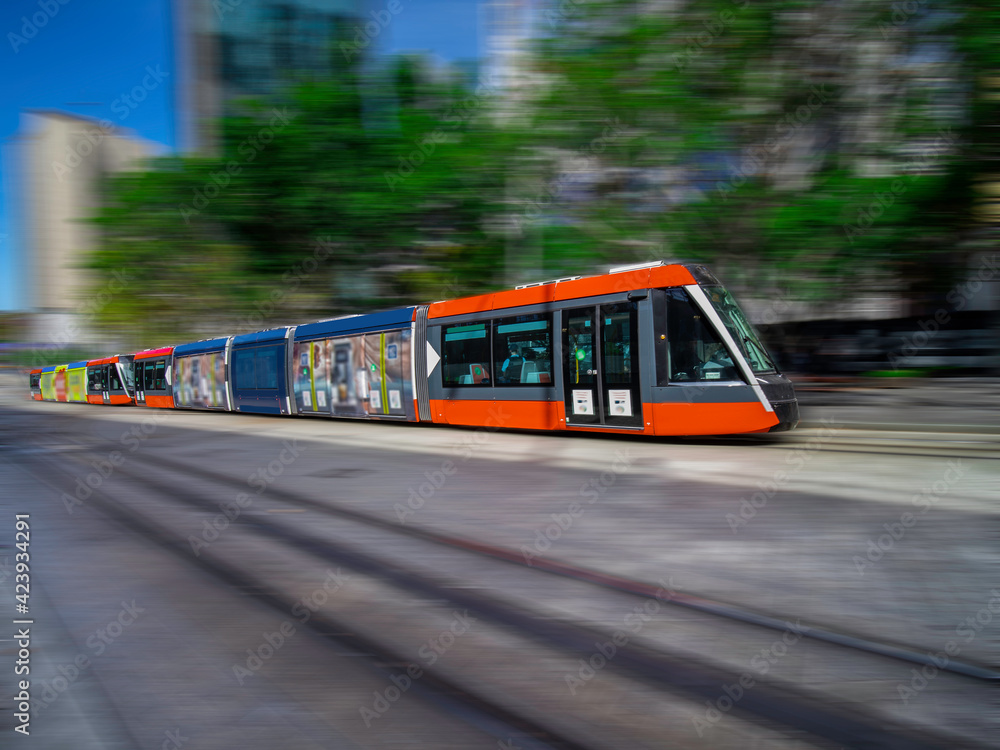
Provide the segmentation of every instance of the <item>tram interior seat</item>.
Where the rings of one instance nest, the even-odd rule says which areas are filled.
[[[523,366],[521,374],[521,383],[543,384],[547,384],[551,382],[551,377],[550,373],[538,370],[538,367],[535,361],[526,361]]]
[[[481,364],[473,364],[469,366],[470,373],[459,375],[459,384],[489,384],[490,382],[488,371],[485,365]]]

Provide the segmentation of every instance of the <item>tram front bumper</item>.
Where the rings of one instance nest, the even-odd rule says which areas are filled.
[[[769,432],[776,432],[792,430],[799,424],[799,408],[797,400],[793,400],[778,402],[772,402],[772,406],[775,414],[779,419],[779,423],[770,428]]]

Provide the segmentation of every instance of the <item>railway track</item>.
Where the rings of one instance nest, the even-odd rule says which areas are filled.
[[[832,419],[825,421],[804,421],[798,429],[789,432],[720,436],[665,437],[653,438],[625,433],[549,433],[554,436],[575,441],[599,440],[638,444],[719,445],[748,445],[770,450],[806,449],[813,452],[865,454],[869,455],[916,456],[932,458],[960,458],[1000,460],[1000,432],[993,426],[953,424],[931,425],[919,423],[897,424],[838,422]],[[371,445],[378,445],[378,431],[389,426],[459,435],[477,432],[480,428],[403,423],[372,423]],[[78,408],[73,419],[84,413],[98,419],[115,419],[107,409],[97,409],[68,404],[54,405],[58,413],[68,416],[72,409]],[[49,408],[49,402],[27,402],[12,409],[27,418],[33,408]],[[506,430],[506,434],[540,435],[535,431]],[[226,417],[252,419],[254,415],[225,414]],[[306,423],[316,422],[316,418],[301,418]],[[142,410],[143,416],[161,410]],[[343,420],[330,420],[334,424],[345,424]],[[190,415],[199,412],[181,411],[179,413]]]
[[[928,431],[926,425],[914,425],[912,430],[889,430],[880,425],[860,426],[845,426],[833,430],[815,427],[807,427],[785,435],[775,435],[766,443],[773,448],[790,448],[805,445],[827,452],[883,454],[945,458],[964,458],[994,460],[1000,459],[1000,434],[995,432],[969,431],[967,427],[945,431]]]
[[[221,555],[191,555],[188,541],[180,531],[100,490],[96,490],[87,500],[88,504],[109,519],[149,542],[155,543],[234,590],[252,596],[281,614],[292,612],[301,599],[289,595],[285,589],[245,566]],[[520,743],[525,747],[587,750],[598,746],[575,740],[555,732],[520,714],[471,692],[434,670],[424,668],[415,687],[421,693],[431,693],[433,701],[488,733]],[[381,667],[408,664],[413,660],[380,640],[371,638],[326,613],[314,612],[306,624],[310,631],[339,649],[348,649]],[[60,493],[74,490],[73,481],[65,468],[39,456],[33,456],[26,461],[34,469],[29,469],[35,480]]]
[[[906,681],[913,666],[928,667],[926,654],[908,645],[875,642],[809,624],[788,624],[777,618],[640,582],[549,560],[534,560],[530,566],[509,550],[392,522],[274,486],[264,494],[271,509],[251,508],[226,524],[226,538],[195,556],[190,539],[202,520],[219,516],[219,501],[229,501],[247,486],[231,475],[175,459],[137,455],[142,471],[132,464],[118,469],[135,494],[95,493],[97,509],[141,535],[149,537],[233,587],[251,591],[276,610],[287,612],[295,599],[281,593],[295,587],[242,563],[248,546],[266,556],[274,550],[293,550],[300,561],[342,566],[415,612],[428,602],[467,610],[494,633],[493,642],[513,635],[523,646],[546,662],[594,661],[595,647],[605,656],[629,613],[657,611],[615,648],[604,673],[616,675],[618,694],[639,697],[652,691],[697,704],[712,704],[717,714],[739,716],[824,745],[831,743],[853,747],[987,747],[985,727],[967,724],[961,711],[939,727],[936,720],[916,731],[892,711],[891,701],[859,701],[851,694],[857,675],[875,675],[885,692]],[[609,738],[578,730],[588,722],[572,693],[547,700],[521,683],[552,685],[553,668],[510,683],[499,675],[481,674],[467,667],[450,671],[428,670],[421,689],[437,691],[484,723],[500,722],[511,736],[552,747],[606,746]],[[384,664],[405,665],[415,657],[388,628],[365,623],[364,614],[316,617],[313,629]],[[934,683],[934,690],[963,696],[967,708],[983,701],[998,675],[984,665],[952,662]],[[741,658],[780,642],[795,650],[793,657],[780,656],[765,675],[740,667]],[[73,482],[73,476],[42,453],[22,452],[22,457],[39,468],[40,478],[57,488]],[[650,729],[637,730],[631,746],[649,746]],[[562,671],[564,692],[586,676]],[[497,646],[493,664],[509,664],[511,655]],[[79,463],[87,452],[67,450],[60,456]],[[753,686],[728,691],[750,673]],[[710,706],[701,720],[713,726]],[[177,474],[186,477],[182,488],[175,483]],[[287,562],[280,551],[271,563]]]
[[[663,585],[631,579],[540,556],[527,560],[522,552],[476,540],[458,537],[413,525],[402,525],[373,514],[315,499],[302,493],[271,486],[267,491],[270,498],[287,503],[291,508],[307,509],[321,515],[369,527],[386,533],[387,546],[392,535],[404,536],[448,550],[474,555],[504,564],[520,571],[524,569],[577,580],[616,592],[654,599]],[[821,642],[869,652],[873,654],[921,666],[935,664],[923,648],[907,644],[879,641],[861,635],[834,631],[815,624],[803,625],[805,637]],[[788,629],[782,617],[737,606],[700,595],[672,591],[665,604],[781,633]],[[195,476],[233,490],[234,494],[243,490],[243,483],[237,478],[223,472],[159,455],[155,457],[140,454],[136,457],[150,467],[168,468],[187,476]],[[942,670],[1000,685],[1000,672],[987,665],[951,660]],[[160,491],[167,489],[160,483]]]

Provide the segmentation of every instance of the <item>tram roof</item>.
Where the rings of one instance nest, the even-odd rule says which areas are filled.
[[[297,326],[295,333],[295,340],[306,340],[363,333],[391,330],[408,327],[413,319],[415,307],[410,306],[391,310],[366,314],[349,316]]]
[[[678,264],[668,264],[658,261],[653,263],[621,267],[602,274],[585,277],[571,277],[524,285],[514,289],[452,300],[441,301],[431,304],[428,313],[428,318],[437,318],[590,297],[641,289],[675,287],[697,284],[703,267]]]
[[[219,338],[210,339],[179,345],[174,348],[174,356],[179,356],[199,354],[224,351],[228,337],[221,337]]]

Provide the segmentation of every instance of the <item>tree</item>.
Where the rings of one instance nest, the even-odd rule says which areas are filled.
[[[533,150],[523,152],[515,182],[522,186],[523,202],[565,183],[577,161],[578,194],[563,189],[525,237],[526,246],[543,244],[546,262],[562,270],[587,255],[594,262],[629,262],[661,256],[711,262],[743,287],[822,299],[858,293],[859,288],[908,284],[912,295],[927,295],[928,269],[937,268],[932,281],[942,283],[941,262],[959,249],[971,225],[970,169],[978,161],[967,149],[975,137],[962,125],[970,111],[963,97],[994,53],[995,24],[980,9],[910,3],[888,4],[726,0],[657,5],[623,0],[577,3],[538,46],[535,69],[547,82],[532,111]],[[773,277],[795,283],[783,291]],[[616,124],[612,138],[605,137],[608,122]],[[988,31],[971,28],[986,19]],[[574,246],[568,263],[560,257]]]
[[[502,156],[506,143],[484,117],[490,92],[453,81],[433,82],[416,61],[404,59],[377,74],[345,73],[341,80],[300,84],[285,103],[243,102],[223,121],[221,153],[215,158],[165,158],[146,171],[113,176],[107,186],[107,199],[96,220],[103,239],[90,264],[98,270],[127,269],[133,282],[102,312],[106,321],[129,319],[143,327],[144,340],[227,332],[235,324],[261,325],[263,320],[302,320],[338,312],[354,312],[427,299],[447,284],[452,295],[488,288],[502,260],[502,237],[486,230],[502,209]]]

